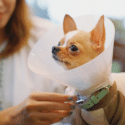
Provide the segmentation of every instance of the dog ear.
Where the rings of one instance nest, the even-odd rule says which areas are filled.
[[[70,31],[77,30],[76,25],[74,21],[70,16],[66,14],[64,18],[63,25],[64,34],[68,33]]]
[[[104,50],[105,38],[105,31],[104,20],[104,16],[105,15],[101,16],[97,24],[93,30],[91,32],[91,38],[92,44],[95,50],[96,49],[102,51]]]

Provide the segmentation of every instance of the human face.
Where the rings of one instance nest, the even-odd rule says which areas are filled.
[[[16,6],[16,1],[18,0],[0,0],[0,29],[4,29],[12,15],[14,11]]]

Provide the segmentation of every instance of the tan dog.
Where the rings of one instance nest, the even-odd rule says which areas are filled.
[[[59,42],[58,46],[54,46],[52,49],[52,53],[55,60],[61,63],[67,69],[72,69],[82,65],[90,61],[104,51],[105,37],[104,17],[105,16],[101,16],[97,24],[94,29],[90,32],[80,31],[82,30],[77,30],[76,25],[73,19],[68,15],[66,15],[64,19],[63,28],[65,36]],[[106,96],[102,98],[99,102],[90,108],[83,111],[82,110],[77,108],[72,121],[72,124],[77,125],[82,125],[86,124],[93,125],[125,125],[125,98],[121,92],[117,91],[117,87],[115,82],[112,87],[110,87],[109,91],[106,95]],[[94,93],[95,96],[103,90],[99,90]],[[78,117],[79,113],[81,116]]]
[[[52,49],[53,56],[57,61],[62,62],[67,69],[72,69],[84,64],[91,60],[100,54],[104,50],[105,36],[104,18],[104,16],[101,17],[98,22],[95,28],[90,32],[86,32],[81,30],[77,30],[76,25],[73,19],[68,15],[66,15],[64,19],[64,22],[63,27],[65,36],[60,41],[58,45],[59,46],[54,46]]]

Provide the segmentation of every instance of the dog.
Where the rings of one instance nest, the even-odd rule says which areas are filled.
[[[52,52],[54,59],[61,63],[63,63],[64,68],[68,69],[72,69],[84,64],[93,59],[97,56],[102,52],[104,51],[105,35],[104,18],[104,16],[101,17],[98,22],[95,28],[90,32],[86,32],[81,30],[77,30],[76,25],[73,19],[68,15],[66,15],[64,19],[63,26],[64,34],[65,34],[64,38],[63,38],[59,41],[58,46],[53,46],[52,51]]]
[[[90,61],[96,57],[104,51],[105,47],[105,33],[104,16],[105,15],[101,16],[95,27],[92,31],[88,32],[82,31],[83,30],[78,30],[74,20],[73,19],[73,18],[68,15],[65,15],[64,19],[63,24],[64,37],[60,40],[57,46],[53,46],[52,49],[52,55],[54,59],[62,65],[65,69],[70,70],[78,67]],[[74,115],[74,119],[76,119],[72,121],[72,124],[77,125],[88,125],[86,124],[97,125],[101,124],[104,125],[125,125],[125,99],[122,93],[117,90],[116,82],[114,82],[114,84],[109,88],[107,94],[96,104],[95,104],[91,107],[84,110],[77,109],[76,114]],[[97,95],[103,90],[98,90],[93,95]],[[76,116],[80,113],[82,117],[82,120]],[[99,113],[94,113],[97,112]]]

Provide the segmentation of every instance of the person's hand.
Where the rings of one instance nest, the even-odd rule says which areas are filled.
[[[63,119],[63,118],[68,116],[72,114],[72,110],[76,107],[72,104],[74,103],[69,102],[73,99],[70,96],[66,95],[59,94],[53,93],[47,93],[35,92],[31,94],[28,99],[27,99],[22,103],[17,106],[6,110],[6,114],[10,113],[10,116],[8,120],[8,124],[19,125],[25,125],[23,124],[30,125],[48,125],[53,123],[58,122]],[[0,114],[0,118],[2,114],[1,115],[2,111]]]

